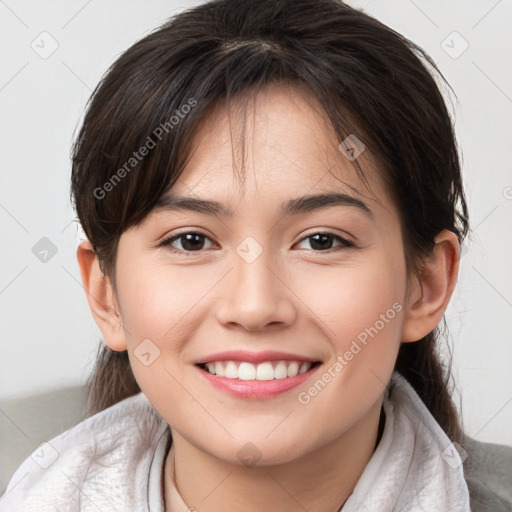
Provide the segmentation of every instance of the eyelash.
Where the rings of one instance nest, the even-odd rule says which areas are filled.
[[[330,253],[339,251],[344,249],[357,248],[356,244],[334,233],[322,231],[310,234],[299,241],[298,243],[313,237],[317,235],[321,235],[330,237],[341,243],[341,245],[324,251],[322,250],[311,250],[316,253]],[[193,231],[180,233],[164,240],[158,244],[158,247],[167,247],[171,253],[175,253],[187,255],[188,254],[193,254],[201,252],[201,250],[197,251],[187,251],[174,248],[171,244],[175,241],[178,240],[186,235],[197,235],[205,238],[211,241],[208,236],[202,233]]]

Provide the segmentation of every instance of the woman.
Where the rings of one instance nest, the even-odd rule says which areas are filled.
[[[183,12],[127,50],[110,69],[93,94],[73,152],[72,197],[87,240],[79,245],[77,255],[90,308],[105,340],[90,385],[90,418],[47,443],[56,453],[38,468],[30,458],[17,470],[0,505],[2,510],[193,510],[312,510],[317,511],[508,510],[507,477],[495,470],[499,463],[510,474],[510,451],[491,467],[481,462],[489,450],[465,436],[451,397],[448,374],[437,354],[438,329],[456,283],[461,242],[468,231],[468,216],[452,122],[432,74],[441,75],[423,50],[369,16],[334,0],[247,2],[219,0]]]

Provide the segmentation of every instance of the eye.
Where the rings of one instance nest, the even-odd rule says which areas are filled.
[[[174,253],[186,253],[199,252],[203,249],[212,248],[210,247],[205,247],[205,241],[212,243],[210,239],[204,234],[197,232],[184,232],[164,240],[158,245],[161,247],[167,247]],[[310,248],[316,252],[325,252],[331,249],[335,250],[341,250],[346,248],[355,247],[355,244],[334,233],[322,232],[311,235],[301,240],[299,244],[304,242],[310,240]],[[338,241],[339,246],[332,246]],[[178,243],[180,247],[176,246]]]
[[[330,249],[339,250],[351,247],[355,247],[354,243],[349,241],[338,235],[332,233],[326,232],[316,233],[302,239],[299,243],[309,240],[311,240],[310,245],[313,250],[317,252],[325,252]],[[339,242],[340,245],[333,247],[333,242],[335,241]]]
[[[198,252],[202,249],[204,249],[204,244],[205,240],[212,241],[205,235],[198,232],[185,232],[164,240],[158,245],[161,246],[169,247],[172,252],[177,253],[183,253]],[[179,243],[180,247],[175,247],[174,243]]]

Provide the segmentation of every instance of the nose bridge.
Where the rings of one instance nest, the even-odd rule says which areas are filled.
[[[279,277],[278,259],[267,241],[262,244],[253,237],[248,235],[236,248],[236,252],[233,256],[233,270],[230,274],[231,283],[222,299],[218,312],[218,320],[224,324],[236,323],[241,325],[248,330],[258,330],[271,323],[287,323],[293,320],[295,314],[290,292]]]
[[[276,257],[272,252],[272,247],[267,242],[264,247],[252,237],[247,237],[236,249],[237,255],[235,258],[235,274],[240,284],[239,289],[247,297],[246,304],[251,302],[251,298],[255,300],[264,296],[267,301],[275,300],[275,276],[270,270],[275,264]]]

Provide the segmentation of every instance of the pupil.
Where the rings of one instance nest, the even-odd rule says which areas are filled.
[[[325,247],[325,242],[327,242],[331,241],[332,244],[332,241],[330,239],[331,237],[327,235],[318,234],[311,237],[312,239],[311,245],[313,249],[327,249],[331,247]],[[322,239],[320,243],[318,243],[318,238]],[[320,246],[315,248],[315,244]],[[323,241],[324,245],[321,245]],[[327,245],[331,245],[331,244],[327,244]]]
[[[188,234],[184,236],[184,241],[182,241],[182,245],[184,249],[188,251],[188,250],[192,251],[199,248],[200,249],[202,245],[202,241],[201,239],[198,243],[198,238],[200,239],[202,235],[194,234]],[[196,239],[194,245],[194,238]],[[187,246],[188,243],[188,248]]]

